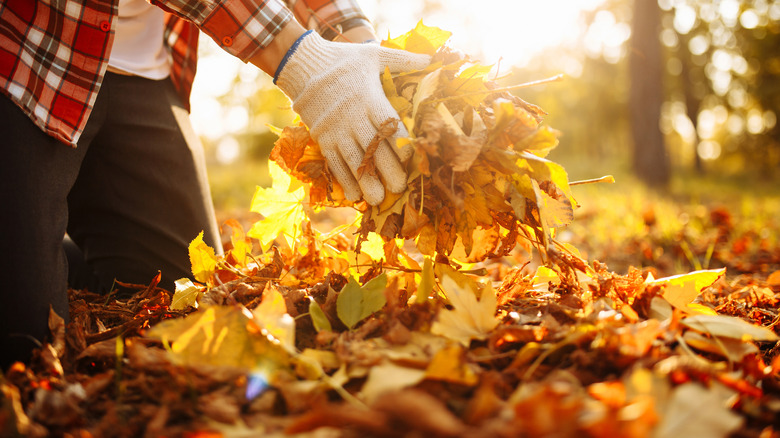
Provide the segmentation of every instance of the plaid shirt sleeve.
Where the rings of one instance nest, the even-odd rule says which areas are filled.
[[[27,0],[0,0],[0,89],[26,113],[35,124],[50,135],[65,143],[75,146],[84,127],[97,95],[107,62],[107,54],[113,40],[112,21],[117,13],[117,2],[108,0],[96,0],[86,5],[81,1],[42,2]]]
[[[227,52],[246,62],[259,51],[268,46],[276,34],[292,19],[293,15],[280,0],[246,0],[218,1],[208,2],[200,0],[152,0],[153,3],[172,13],[190,21],[212,38]]]
[[[315,30],[325,38],[331,40],[335,38],[339,33],[361,25],[372,26],[358,4],[357,0],[287,0],[288,6],[294,13],[299,22],[306,27]]]
[[[108,56],[114,35],[114,25],[118,12],[118,0],[70,0],[48,1],[22,0],[0,0],[0,91],[13,101],[46,133],[65,143],[75,147],[90,115],[108,64]],[[150,0],[170,13],[166,18],[165,40],[173,60],[171,77],[186,105],[195,74],[197,51],[198,28],[211,37],[226,51],[246,61],[268,45],[279,31],[295,16],[304,26],[318,30],[326,39],[335,37],[337,28],[344,30],[368,22],[354,0]]]
[[[173,13],[192,22],[213,39],[225,50],[244,61],[248,61],[254,54],[266,47],[278,32],[295,16],[301,24],[308,28],[316,30],[326,38],[333,39],[338,33],[360,25],[371,25],[355,0],[288,0],[284,3],[279,0],[267,0],[258,2],[258,0],[240,0],[216,2],[205,2],[201,0],[151,0],[156,4]]]

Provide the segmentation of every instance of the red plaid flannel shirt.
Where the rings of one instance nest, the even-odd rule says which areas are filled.
[[[118,11],[118,0],[0,0],[0,87],[41,129],[63,142],[75,147],[89,117],[106,70]],[[335,36],[334,28],[340,26],[344,29],[368,22],[355,0],[228,0],[222,1],[190,0],[150,0],[166,11],[164,39],[172,60],[171,77],[187,106],[196,69],[198,29],[214,39],[223,49],[245,61],[267,46],[284,25],[295,16],[304,26],[315,29],[327,37]]]

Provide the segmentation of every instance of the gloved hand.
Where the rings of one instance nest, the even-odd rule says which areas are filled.
[[[385,195],[385,187],[393,193],[400,193],[406,189],[406,173],[401,164],[412,154],[411,145],[402,150],[396,147],[395,139],[409,134],[400,122],[393,138],[381,143],[374,156],[376,167],[383,180],[365,171],[358,181],[357,173],[366,149],[382,123],[391,118],[398,119],[398,115],[384,94],[380,77],[387,66],[394,72],[422,69],[430,63],[430,56],[381,47],[375,44],[356,44],[332,42],[325,40],[315,33],[307,32],[292,46],[277,70],[274,80],[281,90],[292,99],[294,109],[309,128],[312,138],[318,142],[331,172],[344,189],[347,200],[358,200],[362,196],[371,206],[381,203]]]

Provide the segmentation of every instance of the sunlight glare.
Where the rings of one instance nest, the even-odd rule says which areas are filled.
[[[617,62],[625,53],[631,28],[625,23],[617,23],[611,12],[603,11],[597,13],[595,26],[588,30],[583,13],[594,13],[606,0],[487,0],[476,5],[471,0],[451,0],[440,2],[441,7],[427,7],[426,2],[417,0],[397,0],[391,3],[378,0],[360,0],[361,7],[375,26],[379,38],[395,37],[413,28],[421,18],[426,25],[439,27],[454,33],[448,45],[472,56],[483,64],[497,66],[500,73],[508,72],[511,66],[524,67],[534,58],[542,54],[555,54],[556,68],[572,77],[578,77],[582,71],[582,60],[578,58],[586,33],[591,49],[589,55],[603,58],[609,62]],[[258,82],[271,82],[266,75],[258,73],[254,67],[243,63],[219,49],[211,39],[203,37],[201,41],[200,60],[191,99],[192,107],[191,117],[196,133],[214,141],[247,124],[245,114],[231,113],[221,106],[217,99],[235,86],[243,94],[251,94],[256,88]],[[240,81],[233,81],[238,74]]]
[[[384,38],[389,32],[392,37],[411,29],[421,17],[426,25],[439,27],[454,32],[449,45],[478,58],[483,64],[496,64],[500,58],[504,65],[524,66],[535,56],[547,50],[553,50],[557,46],[575,46],[585,31],[581,15],[582,11],[592,11],[601,5],[605,0],[551,0],[541,1],[519,0],[500,0],[484,1],[475,6],[474,2],[469,0],[450,0],[443,2],[444,8],[436,8],[424,15],[420,0],[396,0],[391,7],[386,7],[380,0],[365,0],[360,2],[370,19],[377,24],[378,34]]]
[[[229,135],[223,137],[217,145],[215,155],[218,162],[223,165],[227,165],[236,161],[240,155],[240,145],[234,137]]]
[[[706,140],[699,143],[697,147],[697,152],[700,157],[704,160],[714,160],[718,158],[721,154],[721,146],[718,142],[710,140]]]

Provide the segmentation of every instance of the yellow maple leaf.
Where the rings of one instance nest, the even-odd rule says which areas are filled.
[[[171,310],[184,310],[191,306],[198,309],[198,304],[197,300],[203,288],[196,285],[188,278],[182,278],[175,281],[175,291],[170,306]]]
[[[434,380],[440,380],[470,386],[476,385],[480,380],[476,373],[465,360],[465,351],[461,345],[455,344],[438,351],[432,359],[426,370],[426,378]]]
[[[433,27],[425,26],[421,20],[414,29],[401,36],[391,39],[388,36],[388,40],[382,42],[383,47],[406,50],[415,53],[427,54],[432,55],[441,47],[445,44],[452,34],[451,32],[445,31],[437,27]]]
[[[438,319],[432,326],[431,332],[454,340],[468,346],[472,339],[485,339],[499,322],[495,315],[497,307],[497,298],[489,283],[483,289],[479,300],[477,299],[476,292],[467,286],[462,286],[449,276],[445,275],[442,279],[442,288],[446,297],[453,306],[452,310],[443,309],[439,312]]]
[[[457,75],[447,86],[448,95],[452,96],[461,95],[468,95],[463,97],[464,101],[471,105],[475,106],[480,104],[485,96],[479,93],[489,93],[490,91],[484,84],[487,75],[493,66],[484,66],[477,63],[466,68]]]
[[[268,251],[273,241],[282,234],[291,248],[293,245],[293,241],[299,230],[303,217],[303,202],[305,195],[304,187],[298,181],[293,179],[287,174],[274,162],[269,162],[269,171],[273,181],[270,188],[257,187],[252,200],[250,210],[262,214],[264,218],[254,224],[248,233],[249,236],[259,240],[263,251]]]
[[[231,239],[232,249],[230,250],[230,254],[238,265],[242,267],[246,265],[247,257],[252,251],[252,243],[246,236],[243,228],[237,220],[233,219],[229,219],[226,223],[232,230]]]
[[[264,292],[262,301],[252,313],[256,322],[272,336],[281,343],[281,345],[289,351],[295,351],[295,320],[288,314],[286,304],[283,296],[275,287],[268,283]]]
[[[159,339],[165,344],[170,345],[169,352],[177,363],[196,366],[204,364],[237,367],[252,370],[263,370],[271,374],[275,371],[285,367],[289,364],[290,354],[281,344],[258,329],[258,325],[251,314],[244,308],[232,306],[210,306],[181,318],[169,319],[158,324],[148,331],[146,336]]]
[[[726,268],[720,269],[695,271],[690,273],[657,279],[649,278],[646,282],[647,285],[663,285],[664,289],[662,295],[670,304],[677,308],[692,314],[703,314],[715,315],[718,314],[708,307],[692,303],[701,293],[704,289],[712,284],[725,274]]]
[[[215,271],[217,263],[217,258],[214,249],[208,246],[203,240],[204,231],[201,231],[197,237],[190,243],[188,249],[192,273],[196,280],[203,283],[209,283],[211,280]]]

